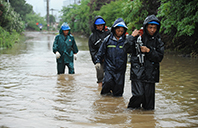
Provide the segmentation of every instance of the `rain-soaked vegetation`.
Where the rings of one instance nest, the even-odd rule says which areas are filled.
[[[27,4],[25,0],[10,0],[9,4],[7,1],[8,0],[0,0],[0,47],[3,47],[8,48],[12,47],[14,43],[18,42],[20,40],[21,36],[20,36],[25,29],[32,30],[39,30],[39,28],[36,24],[37,22],[43,24],[43,30],[46,30],[47,28],[47,24],[44,17],[41,17],[40,14],[36,14],[33,12],[33,8],[32,5]]]
[[[148,15],[155,14],[161,21],[161,29],[160,33],[165,44],[166,51],[173,51],[191,56],[196,58],[198,51],[198,2],[195,0],[191,1],[187,0],[79,0],[80,4],[67,5],[67,7],[63,7],[61,12],[62,12],[61,20],[59,24],[60,26],[64,22],[68,22],[71,27],[73,32],[80,32],[88,36],[90,35],[91,31],[91,27],[93,20],[95,16],[100,15],[105,19],[108,27],[112,27],[111,26],[115,19],[122,17],[127,24],[128,28],[128,33],[131,33],[135,28],[139,29],[141,27],[144,20]],[[27,4],[25,0],[16,0],[18,1],[10,0],[9,5],[6,0],[0,0],[0,25],[3,29],[11,34],[14,30],[14,32],[21,33],[26,27],[26,30],[40,30],[36,23],[43,24],[43,30],[47,30],[47,25],[45,19],[47,17],[42,17],[38,14],[34,13],[32,5]],[[6,44],[5,36],[0,36],[1,46],[11,46],[10,43]],[[50,22],[54,22],[55,18],[50,14]],[[15,43],[15,40],[11,41]]]
[[[109,28],[112,24],[119,16],[123,18],[127,24],[128,28],[128,32],[131,33],[134,28],[139,29],[142,25],[144,20],[147,16],[151,14],[155,14],[161,21],[161,33],[162,39],[165,43],[165,48],[167,49],[186,54],[190,54],[195,57],[198,52],[198,2],[195,0],[191,1],[187,0],[99,0],[81,0],[81,5],[73,5],[66,7],[62,8],[63,15],[62,17],[63,21],[67,21],[72,27],[75,31],[85,33],[88,35],[90,34],[90,28],[94,18],[97,15],[101,15],[106,21]]]

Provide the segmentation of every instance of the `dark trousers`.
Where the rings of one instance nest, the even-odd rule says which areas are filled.
[[[65,72],[65,66],[69,67],[68,68],[68,73],[71,74],[75,74],[74,70],[74,66],[73,62],[68,63],[64,64],[66,63],[57,63],[57,71],[58,73],[56,74],[64,74]]]
[[[105,74],[102,86],[101,95],[109,94],[113,94],[113,96],[122,96],[124,89],[125,76],[125,72],[121,71],[123,72],[119,72],[115,73],[111,71],[105,71]]]
[[[146,110],[154,110],[155,104],[155,83],[146,83],[139,81],[132,81],[131,85],[132,87],[132,97],[130,99],[128,106],[128,108],[137,109],[141,108],[142,107]]]

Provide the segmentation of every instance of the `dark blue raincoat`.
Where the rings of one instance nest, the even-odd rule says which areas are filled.
[[[118,18],[114,23],[112,27],[111,28],[111,32],[110,36],[106,37],[103,42],[98,52],[96,59],[96,63],[101,63],[104,58],[104,66],[105,74],[103,82],[103,86],[102,89],[101,94],[107,94],[111,93],[115,96],[122,96],[124,87],[124,83],[126,67],[127,57],[126,51],[125,53],[122,48],[124,43],[126,39],[125,35],[127,28],[127,27],[123,19],[122,18]],[[125,31],[118,41],[114,36],[115,34],[115,30],[118,24],[124,24],[124,29]]]

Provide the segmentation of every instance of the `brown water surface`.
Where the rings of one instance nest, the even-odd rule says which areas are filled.
[[[89,53],[87,43],[88,39],[82,36],[74,35],[79,49],[78,58],[75,62],[75,70],[76,74],[72,75],[67,74],[68,70],[66,70],[66,74],[60,75],[56,75],[56,65],[55,56],[52,52],[52,47],[54,36],[55,35],[43,32],[25,32],[25,35],[30,38],[24,42],[17,43],[12,49],[5,50],[1,49],[0,54],[0,127],[21,128],[71,128],[104,128],[126,128],[133,127],[148,128],[159,127],[198,127],[198,79],[197,75],[198,69],[198,59],[184,58],[172,55],[165,55],[165,56],[161,64],[161,79],[160,83],[156,84],[156,106],[154,111],[130,110],[126,108],[128,101],[131,96],[131,86],[129,78],[129,72],[130,64],[128,64],[126,75],[125,90],[123,97],[118,98],[107,96],[107,97],[99,95],[101,88],[97,87],[95,74],[96,72]]]

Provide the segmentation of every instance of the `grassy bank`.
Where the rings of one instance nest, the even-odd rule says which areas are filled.
[[[1,27],[0,28],[0,34],[1,32],[0,37],[0,47],[3,48],[8,48],[12,47],[14,43],[18,42],[20,38],[20,34],[15,31],[14,31],[11,33],[10,33],[6,31]]]

